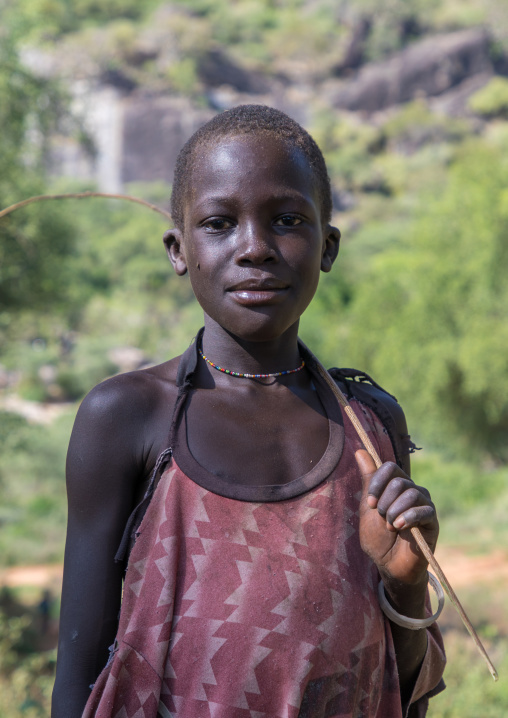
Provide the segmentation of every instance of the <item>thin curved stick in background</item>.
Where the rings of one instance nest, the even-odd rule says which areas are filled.
[[[0,211],[0,218],[5,216],[16,210],[33,203],[49,200],[73,199],[96,198],[102,198],[124,200],[142,205],[162,215],[172,221],[170,213],[146,201],[136,197],[120,194],[113,194],[97,192],[83,192],[81,193],[76,193],[49,195],[42,195],[31,197],[16,203]]]

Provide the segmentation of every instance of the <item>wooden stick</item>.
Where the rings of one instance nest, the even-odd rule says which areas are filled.
[[[494,681],[498,681],[498,674],[472,624],[453,589],[418,527],[412,527],[411,532],[424,556],[435,573],[453,605],[459,614],[461,619],[486,663]],[[381,466],[382,462],[360,421],[344,395],[325,368],[318,363],[319,372],[328,384],[356,430],[365,448],[375,462],[377,469]]]
[[[0,218],[1,218],[18,209],[33,203],[48,200],[75,199],[91,198],[95,197],[124,200],[140,204],[162,215],[172,221],[170,213],[142,199],[127,195],[96,192],[83,192],[81,193],[76,193],[49,195],[42,195],[31,197],[16,203],[0,211]]]

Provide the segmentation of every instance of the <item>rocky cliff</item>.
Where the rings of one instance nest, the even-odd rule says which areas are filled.
[[[140,35],[112,43],[107,28],[65,39],[50,51],[33,48],[25,53],[26,62],[37,71],[63,77],[72,91],[75,111],[81,116],[92,141],[87,149],[65,133],[54,138],[50,160],[52,173],[92,180],[104,191],[121,191],[127,183],[160,180],[171,183],[175,158],[181,146],[196,128],[216,112],[243,102],[268,104],[284,110],[309,127],[316,113],[325,110],[338,118],[344,113],[361,123],[374,123],[405,103],[421,98],[431,111],[451,116],[473,116],[467,100],[496,75],[508,74],[508,60],[488,28],[479,26],[431,34],[407,22],[402,27],[402,48],[375,62],[368,62],[367,43],[377,20],[374,15],[357,18],[345,33],[337,24],[337,36],[342,38],[337,56],[324,63],[305,63],[295,57],[274,67],[257,67],[207,39],[197,53],[194,44],[188,58],[182,37],[201,22],[200,17],[170,5],[163,5]]]

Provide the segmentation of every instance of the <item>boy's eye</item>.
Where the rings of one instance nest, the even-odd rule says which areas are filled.
[[[231,221],[224,218],[214,218],[204,221],[201,226],[205,229],[211,231],[221,231],[232,228],[233,224]]]
[[[299,217],[292,215],[284,215],[276,219],[277,220],[273,223],[277,226],[291,227],[299,225],[303,221]]]

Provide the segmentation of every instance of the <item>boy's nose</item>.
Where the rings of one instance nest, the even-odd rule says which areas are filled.
[[[246,227],[241,233],[237,255],[237,262],[243,264],[257,264],[277,261],[278,255],[269,235],[267,229],[256,224]]]

